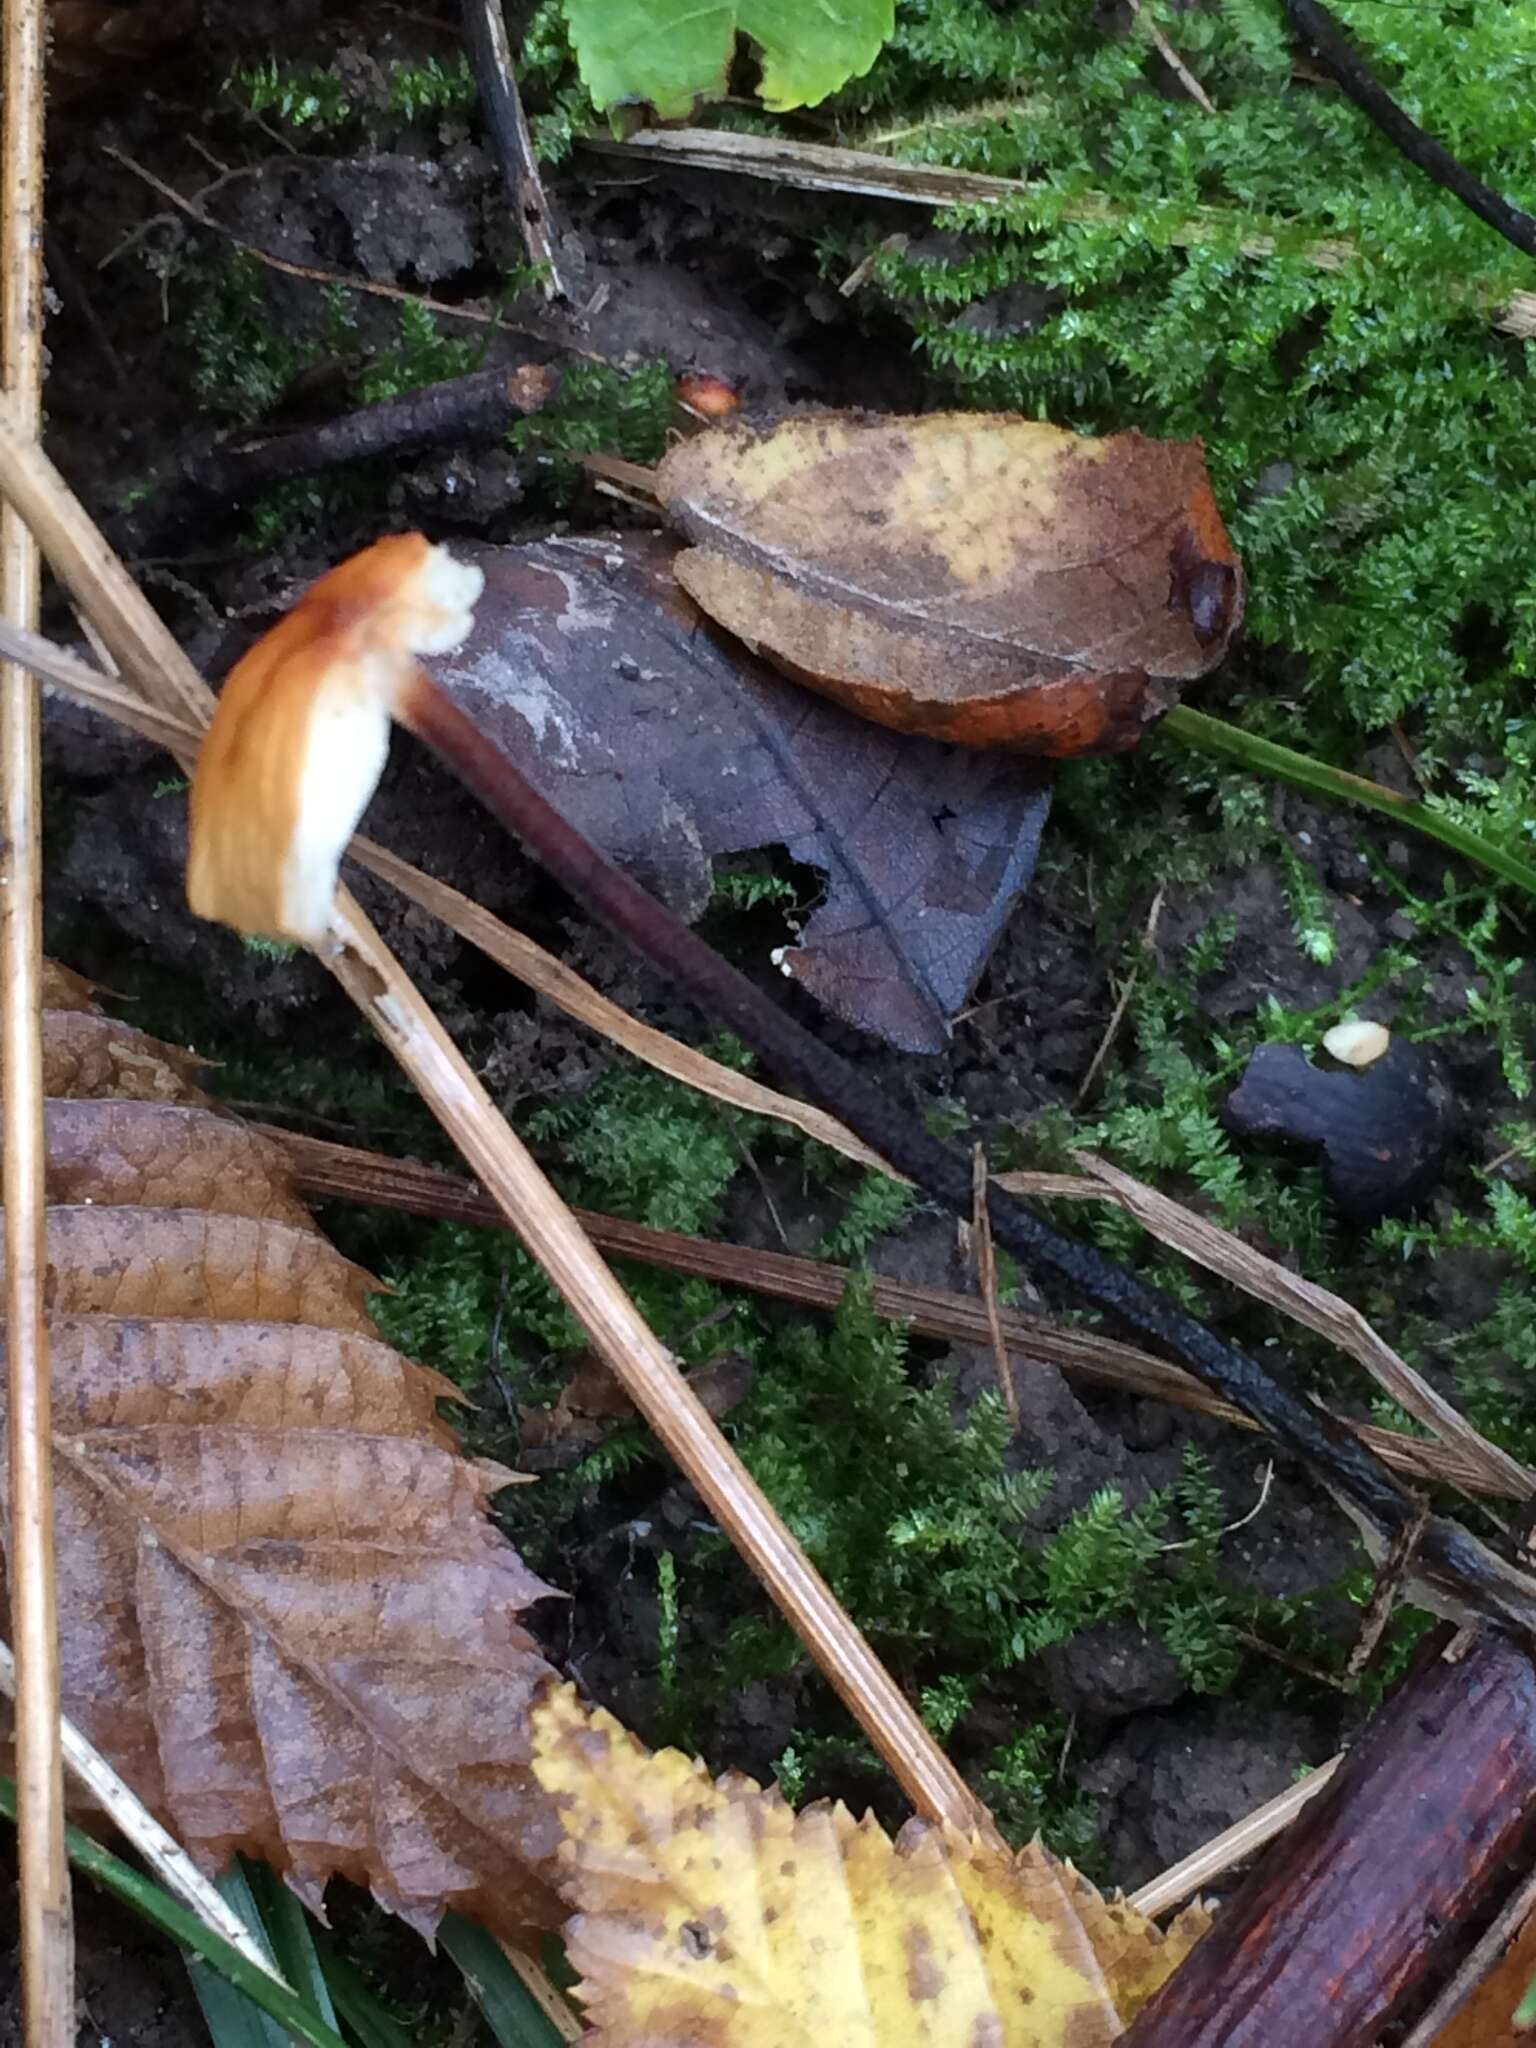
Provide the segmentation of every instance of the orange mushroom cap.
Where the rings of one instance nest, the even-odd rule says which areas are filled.
[[[191,837],[186,886],[192,911],[249,933],[322,945],[330,924],[340,857],[375,789],[387,755],[390,723],[421,676],[418,655],[450,651],[468,637],[484,574],[415,533],[382,539],[323,575],[230,672],[200,753],[190,797]]]

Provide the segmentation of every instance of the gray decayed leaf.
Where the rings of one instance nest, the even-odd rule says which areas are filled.
[[[487,573],[474,635],[459,651],[429,663],[435,677],[573,824],[690,918],[709,900],[712,856],[776,844],[825,875],[825,895],[784,960],[785,969],[835,1014],[907,1051],[938,1051],[1032,871],[1049,802],[1049,770],[1016,756],[967,751],[882,730],[784,680],[705,620],[671,579],[674,542],[647,534],[465,550]]]

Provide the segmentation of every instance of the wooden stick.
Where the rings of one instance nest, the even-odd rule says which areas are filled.
[[[545,269],[544,288],[547,297],[569,301],[570,292],[559,263],[556,237],[513,67],[502,0],[462,0],[465,38],[508,202],[533,262]]]
[[[131,537],[132,549],[142,554],[156,553],[194,532],[230,522],[253,493],[350,463],[397,455],[461,439],[492,436],[547,404],[558,389],[558,373],[526,363],[514,368],[484,368],[415,389],[312,425],[251,439],[247,434],[192,457],[172,483],[112,522],[112,531]]]
[[[1299,2042],[1310,2048],[1370,2048],[1390,2010],[1429,1965],[1438,1936],[1466,1916],[1522,1839],[1536,1800],[1536,1671],[1525,1643],[1489,1630],[1426,1655],[1371,1721],[1324,1788],[1262,1859],[1186,1962],[1146,2005],[1123,2038],[1123,2048],[1258,2048]]]
[[[71,2048],[75,2035],[71,1899],[65,1847],[51,1457],[51,1417],[46,1320],[45,1159],[40,998],[41,955],[40,710],[38,685],[24,669],[8,663],[0,671],[0,835],[4,846],[0,908],[0,1024],[5,1074],[3,1168],[5,1258],[9,1322],[8,1472],[10,1518],[8,1572],[18,1666],[16,1733],[23,2005],[26,2048]],[[35,433],[41,416],[45,0],[5,0],[5,104],[0,146],[0,185],[4,207],[0,322],[5,396],[17,419]],[[37,624],[40,558],[24,521],[8,506],[0,509],[0,610],[26,627]]]
[[[505,1123],[422,996],[344,891],[337,900],[328,966],[385,1042],[499,1207],[566,1300],[598,1351],[797,1632],[920,1814],[992,1834],[990,1818],[769,1504],[522,1142]],[[24,513],[55,572],[90,616],[124,675],[164,709],[206,722],[213,696],[41,451],[0,419],[0,490]]]

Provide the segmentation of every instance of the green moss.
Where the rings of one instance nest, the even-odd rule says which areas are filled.
[[[1535,722],[1522,683],[1536,654],[1536,601],[1526,544],[1536,498],[1527,377],[1530,346],[1494,332],[1491,311],[1528,281],[1523,258],[1407,164],[1342,95],[1295,84],[1280,11],[1266,0],[1179,15],[1174,39],[1221,109],[1214,120],[1185,96],[1154,89],[1159,64],[1137,35],[1114,36],[1072,0],[999,13],[982,0],[908,0],[888,53],[843,102],[848,137],[899,111],[897,154],[1032,180],[1031,196],[1001,210],[955,210],[942,222],[964,234],[959,252],[881,256],[873,277],[941,377],[967,404],[1011,406],[1080,427],[1204,436],[1218,494],[1250,573],[1249,635],[1302,659],[1241,707],[1261,731],[1351,762],[1363,733],[1409,719],[1438,797],[1492,837],[1530,849]],[[1530,37],[1519,9],[1467,10],[1454,0],[1401,9],[1348,0],[1338,10],[1412,111],[1496,188],[1529,205],[1536,187],[1518,114],[1529,81]],[[1055,305],[1034,328],[958,317],[1002,288],[1025,283]],[[1318,238],[1352,243],[1355,258],[1325,268],[1305,253]],[[1503,756],[1497,768],[1468,768],[1466,752],[1481,741]],[[1051,91],[1020,99],[1019,80],[1049,79]]]
[[[599,451],[641,463],[655,463],[664,451],[674,408],[672,376],[667,363],[657,360],[625,374],[605,364],[575,361],[566,366],[555,402],[511,427],[510,445],[536,458],[548,493],[557,504],[571,501],[585,485],[585,475],[574,456]]]

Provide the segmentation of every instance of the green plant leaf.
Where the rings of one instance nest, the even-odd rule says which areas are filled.
[[[501,2048],[563,2048],[560,2034],[522,1982],[498,1943],[486,1930],[450,1912],[437,1930],[439,1943],[461,1969],[467,1987]]]
[[[737,32],[750,37],[762,50],[761,97],[775,111],[818,102],[869,67],[894,28],[894,0],[703,0],[566,0],[567,18],[583,81],[599,108],[649,102],[664,119],[686,116],[698,97],[722,97]]]

